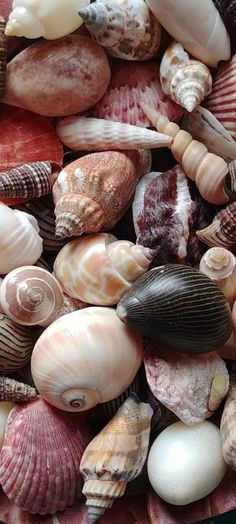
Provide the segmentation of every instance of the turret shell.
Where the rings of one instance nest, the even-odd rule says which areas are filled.
[[[212,280],[217,284],[224,294],[229,302],[231,306],[236,297],[236,259],[233,253],[226,249],[221,247],[213,247],[206,252],[203,256],[200,262],[199,269],[202,273],[206,274]]]

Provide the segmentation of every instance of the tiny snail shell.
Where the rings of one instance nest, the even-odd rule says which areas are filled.
[[[54,272],[65,293],[79,300],[95,305],[110,305],[117,304],[124,292],[131,286],[133,282],[147,270],[152,260],[152,250],[139,245],[135,245],[131,242],[126,240],[117,240],[115,236],[107,233],[101,233],[96,235],[90,235],[73,241],[64,246],[58,254],[54,264]]]
[[[228,302],[219,288],[208,277],[197,270],[184,265],[168,264],[150,270],[140,277],[122,297],[117,307],[117,313],[120,319],[127,323],[130,327],[155,340],[165,347],[177,351],[189,353],[203,353],[213,351],[225,343],[232,331],[232,323],[231,312]]]
[[[55,277],[45,269],[34,266],[23,266],[11,271],[3,280],[0,290],[0,302],[5,314],[15,322],[24,325],[36,325],[47,326],[54,320],[55,312],[59,310],[63,304],[64,299],[61,288]]]
[[[141,364],[143,346],[141,337],[124,326],[113,309],[102,307],[89,307],[63,316],[51,324],[40,336],[34,348],[31,361],[32,376],[36,387],[44,399],[59,409],[66,411],[82,411],[90,409],[97,404],[111,400],[115,398],[126,390],[133,380]]]
[[[236,259],[233,253],[226,249],[221,247],[213,247],[206,252],[203,256],[200,262],[199,269],[201,272],[205,274],[218,285],[228,300],[229,304],[232,304],[236,297]]]

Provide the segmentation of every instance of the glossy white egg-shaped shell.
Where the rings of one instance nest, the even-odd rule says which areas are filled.
[[[154,442],[149,453],[147,466],[148,470],[148,477],[153,488],[162,499],[171,504],[178,505],[184,505],[189,504],[204,497],[213,491],[217,487],[224,477],[227,467],[224,461],[221,449],[220,433],[218,427],[207,420],[190,427],[186,425],[182,422],[178,422],[165,429],[157,438]]]

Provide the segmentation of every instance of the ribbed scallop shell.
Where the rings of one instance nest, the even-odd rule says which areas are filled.
[[[36,399],[22,406],[18,405],[11,411],[7,424],[4,442],[0,457],[0,481],[3,489],[10,499],[26,511],[43,515],[48,513],[52,514],[71,506],[81,497],[82,479],[79,473],[79,467],[82,455],[91,438],[87,426],[82,418],[77,416],[77,419],[71,418],[67,415],[56,410],[41,399]]]
[[[211,247],[203,256],[200,262],[199,270],[213,280],[223,292],[230,304],[232,304],[236,297],[236,259],[233,253],[226,249],[221,247]]]
[[[212,247],[217,246],[226,248],[230,248],[236,244],[236,202],[233,202],[227,206],[219,211],[215,217],[212,223],[206,228],[202,230],[197,231],[196,233],[199,239],[203,242]]]
[[[27,326],[20,326],[3,314],[0,314],[0,372],[5,374],[7,373],[11,373],[25,366],[30,360],[36,339],[36,332],[31,328]]]
[[[6,76],[6,72],[7,52],[7,39],[4,33],[5,29],[6,23],[3,17],[0,14],[0,99],[1,99],[3,95],[5,90]]]
[[[229,305],[220,289],[207,277],[195,269],[182,265],[169,264],[150,270],[140,277],[122,297],[117,307],[117,313],[120,319],[144,335],[155,340],[163,346],[176,351],[191,353],[203,353],[215,350],[225,343],[232,331],[232,319]]]

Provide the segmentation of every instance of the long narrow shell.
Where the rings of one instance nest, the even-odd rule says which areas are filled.
[[[132,284],[137,278],[147,270],[152,260],[152,250],[143,247],[124,240],[118,240],[113,235],[106,233],[101,233],[96,235],[90,235],[71,242],[65,246],[59,253],[54,263],[54,272],[64,291],[71,296],[94,305],[110,305],[117,304],[122,295]]]
[[[37,393],[36,389],[30,386],[10,378],[4,377],[0,377],[0,401],[8,401],[17,402],[30,400],[36,397]]]
[[[0,290],[0,302],[5,314],[15,322],[24,325],[35,325],[48,326],[54,319],[57,313],[62,306],[64,301],[62,291],[60,285],[54,276],[43,268],[32,266],[23,266],[13,270],[7,274],[2,283]]]
[[[0,175],[0,199],[2,200],[14,198],[31,198],[43,196],[51,192],[53,183],[56,178],[55,167],[49,162],[34,162],[36,163],[26,164],[6,172],[2,172]]]
[[[30,360],[36,339],[36,334],[34,330],[27,326],[20,326],[6,316],[1,314],[0,317],[0,372],[5,374],[7,373],[11,373],[25,366]]]
[[[111,3],[110,0],[98,0],[87,7],[79,10],[79,13],[92,36],[98,43],[106,48],[109,55],[127,60],[147,60],[155,56],[160,45],[161,35],[161,27],[159,23],[147,6],[144,0],[116,0]]]
[[[221,440],[222,446],[222,451],[224,458],[226,462],[232,469],[236,471],[236,426],[235,421],[236,399],[236,373],[235,364],[233,364],[230,376],[230,388],[227,399],[225,404],[224,409],[221,420],[220,429]]]
[[[167,49],[163,56],[160,67],[160,78],[163,91],[173,100],[190,112],[194,110],[211,91],[212,85],[212,79],[210,71],[204,64],[198,61],[191,59],[188,54],[184,50],[183,46],[177,42],[173,42]]]
[[[89,523],[93,524],[97,521],[107,508],[111,507],[115,499],[123,495],[125,491],[127,483],[138,476],[141,471],[147,457],[150,429],[150,422],[153,412],[149,404],[146,404],[140,401],[136,394],[132,393],[108,424],[90,443],[86,449],[81,459],[80,470],[85,481],[83,489],[83,493],[86,497],[87,501]]]
[[[101,119],[85,117],[69,117],[59,122],[57,126],[57,132],[59,137],[63,144],[73,150],[92,151],[119,149],[119,150],[148,149],[163,147],[170,147],[172,140],[169,136],[149,130],[123,123]]]
[[[215,217],[212,223],[206,228],[202,230],[197,231],[196,233],[199,239],[211,247],[216,246],[227,248],[233,247],[236,243],[236,202],[233,202],[224,208],[220,210]]]
[[[233,253],[224,248],[220,247],[213,247],[206,252],[203,256],[200,262],[199,269],[201,272],[205,274],[218,285],[226,297],[229,303],[232,304],[236,297],[236,259]]]
[[[85,448],[91,439],[89,431],[85,422],[80,416],[75,419],[54,409],[40,398],[22,405],[18,405],[11,411],[7,424],[4,442],[0,457],[0,481],[3,489],[9,498],[24,510],[43,515],[48,513],[53,514],[75,504],[76,500],[81,496],[82,480],[79,470],[80,460]]]
[[[6,37],[4,33],[6,23],[3,17],[0,14],[0,101],[5,91],[6,75],[7,54],[7,41]]]

